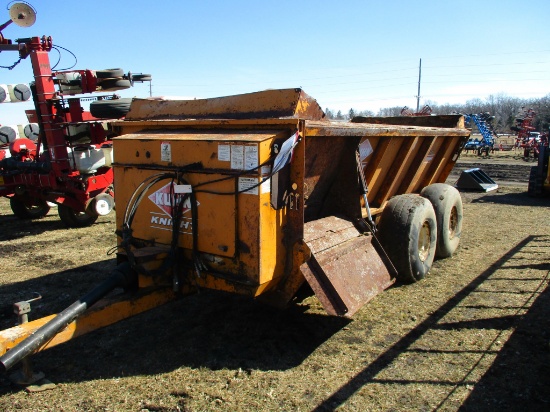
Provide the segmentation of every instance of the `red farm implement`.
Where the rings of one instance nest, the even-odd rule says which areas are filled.
[[[111,92],[131,87],[134,81],[150,81],[150,75],[125,73],[121,69],[54,71],[50,65],[49,52],[58,48],[50,37],[44,36],[17,39],[13,41],[3,37],[2,31],[12,22],[22,27],[28,27],[36,21],[33,7],[23,2],[10,6],[10,20],[0,27],[0,52],[11,51],[18,53],[20,59],[10,69],[22,59],[30,58],[34,79],[29,88],[34,104],[34,110],[25,111],[31,127],[35,124],[36,132],[31,138],[4,135],[0,137],[4,144],[0,151],[0,196],[9,198],[13,214],[22,219],[40,218],[46,215],[53,204],[57,205],[59,215],[64,224],[70,227],[81,227],[93,224],[99,216],[107,214],[113,209],[114,203],[111,139],[114,135],[110,130],[109,120],[123,117],[129,107],[130,99],[121,99]],[[89,111],[84,110],[82,104],[85,100],[91,102]],[[107,93],[103,95],[89,96],[92,93]]]

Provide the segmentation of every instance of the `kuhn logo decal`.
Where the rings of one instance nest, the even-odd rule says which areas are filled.
[[[173,195],[171,193],[171,188],[172,182],[167,184],[150,195],[149,194],[149,199],[158,207],[165,213],[172,218],[172,203],[174,203],[171,198]],[[188,196],[184,201],[182,213],[184,214],[191,210],[191,204],[190,199]],[[197,205],[199,204],[197,201]]]
[[[171,200],[174,192],[171,188],[172,183],[167,184],[147,197],[164,213],[159,213],[155,211],[150,212],[151,216],[150,227],[153,228],[163,230],[172,230],[172,204],[176,202]],[[180,225],[180,233],[187,234],[191,234],[192,224],[192,218],[183,216]],[[184,215],[191,210],[191,202],[189,197],[186,197],[182,206],[182,214]],[[197,206],[200,204],[198,201]]]

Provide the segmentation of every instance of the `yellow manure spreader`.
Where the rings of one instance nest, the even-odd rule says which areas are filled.
[[[182,101],[134,99],[126,118],[113,124],[121,136],[113,140],[118,266],[101,284],[59,314],[25,323],[0,332],[0,368],[5,370],[34,353],[205,288],[241,294],[281,307],[288,305],[300,289],[309,286],[330,315],[351,317],[361,306],[396,281],[413,282],[426,276],[435,258],[446,258],[457,250],[462,224],[462,202],[456,189],[444,183],[470,134],[461,116],[430,116],[383,118],[355,118],[348,122],[328,121],[316,101],[299,89],[283,89],[210,99]],[[123,293],[109,293],[122,288]]]

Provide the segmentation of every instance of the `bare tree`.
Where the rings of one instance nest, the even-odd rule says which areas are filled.
[[[549,130],[550,124],[550,93],[543,98],[527,99],[522,99],[501,94],[489,95],[486,99],[477,98],[466,101],[464,104],[450,104],[448,103],[440,105],[427,99],[424,103],[432,108],[432,113],[441,115],[457,113],[466,114],[488,113],[494,117],[493,126],[497,133],[511,133],[510,127],[516,124],[516,117],[521,107],[525,107],[532,108],[536,113],[536,117],[533,124],[539,132],[545,132]],[[367,117],[376,116],[373,112],[367,110],[361,111],[351,108],[346,117],[341,110],[332,110],[327,107],[326,112],[327,118],[343,120],[347,117],[352,118],[356,116],[363,116]],[[381,117],[400,116],[402,107],[395,107],[381,108],[376,115]]]

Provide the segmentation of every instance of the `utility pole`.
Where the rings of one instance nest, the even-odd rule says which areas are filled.
[[[417,102],[416,113],[419,113],[419,105],[420,95],[421,77],[421,59],[420,57],[419,68],[418,86],[418,92],[416,98],[417,96]]]

